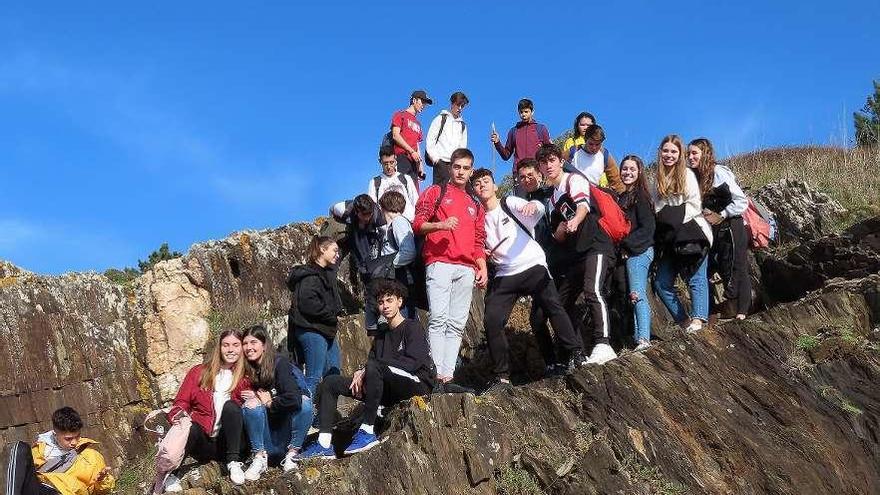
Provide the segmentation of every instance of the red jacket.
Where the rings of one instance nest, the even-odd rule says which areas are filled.
[[[425,222],[434,222],[443,221],[452,216],[458,217],[458,227],[451,231],[437,231],[427,234],[422,253],[426,266],[438,261],[454,264],[465,265],[477,268],[476,260],[485,258],[483,246],[486,237],[484,221],[485,209],[462,189],[449,183],[440,204],[434,209],[441,192],[441,186],[433,185],[422,193],[416,205],[416,212],[412,227],[417,234]]]
[[[183,381],[167,416],[170,422],[181,409],[190,415],[194,423],[199,424],[207,435],[212,435],[215,421],[215,414],[213,402],[213,390],[205,390],[199,387],[199,382],[204,365],[200,364],[190,369]],[[231,391],[231,399],[240,406],[243,402],[241,395],[242,390],[250,389],[250,384],[247,378],[243,376],[236,387]]]

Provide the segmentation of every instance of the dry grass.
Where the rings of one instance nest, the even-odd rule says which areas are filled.
[[[880,147],[868,148],[846,148],[826,146],[803,146],[767,149],[733,156],[728,161],[741,185],[756,189],[764,185],[784,178],[801,180],[832,197],[849,211],[844,223],[848,226],[862,219],[880,214]]]

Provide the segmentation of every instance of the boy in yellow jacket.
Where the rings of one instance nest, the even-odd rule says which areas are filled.
[[[39,435],[29,453],[27,444],[20,442],[12,444],[9,449],[5,495],[104,495],[113,489],[115,481],[101,454],[95,448],[97,442],[81,436],[83,423],[78,413],[70,407],[63,407],[52,414],[53,429]]]

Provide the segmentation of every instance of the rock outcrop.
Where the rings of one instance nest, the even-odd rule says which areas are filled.
[[[839,203],[827,195],[814,189],[802,181],[786,179],[766,185],[756,191],[753,196],[776,215],[778,234],[778,241],[784,243],[796,243],[818,238],[838,231],[837,226],[846,211]]]
[[[732,321],[690,337],[681,335],[640,354],[630,353],[604,366],[590,366],[564,379],[552,379],[482,396],[446,394],[414,399],[392,410],[383,435],[388,440],[367,452],[336,461],[311,461],[294,474],[282,475],[275,470],[265,480],[236,489],[212,467],[187,493],[240,493],[437,494],[460,493],[646,494],[663,493],[752,494],[863,494],[880,492],[880,385],[880,297],[880,275],[854,283],[838,284],[798,302],[776,307],[742,322]],[[352,425],[344,424],[337,430],[336,448],[344,448]]]
[[[771,255],[761,257],[760,268],[763,280],[762,287],[763,293],[773,301],[793,301],[802,297],[808,292],[819,289],[831,279],[835,278],[856,279],[880,272],[880,217],[875,217],[856,224],[839,235],[831,235],[817,239],[807,241],[795,247],[781,257]]]

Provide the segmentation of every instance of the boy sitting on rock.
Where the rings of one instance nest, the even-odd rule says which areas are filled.
[[[365,403],[361,424],[344,453],[351,454],[369,449],[379,443],[374,427],[379,406],[389,406],[397,402],[419,395],[425,395],[431,393],[436,378],[429,350],[426,333],[417,320],[404,318],[400,311],[406,294],[406,288],[396,280],[382,279],[375,283],[374,293],[379,310],[389,323],[380,325],[366,363],[351,377],[333,375],[325,377],[318,389],[319,433],[317,441],[305,447],[298,459],[321,458],[336,458],[335,452],[331,445],[331,433],[334,422],[339,395],[355,398]]]
[[[3,469],[7,476],[5,494],[10,495],[102,495],[110,492],[114,487],[115,481],[101,454],[94,448],[97,442],[81,436],[83,423],[78,413],[70,407],[62,407],[54,412],[52,416],[53,429],[39,435],[32,449],[24,442],[16,442],[9,446],[8,463]]]

